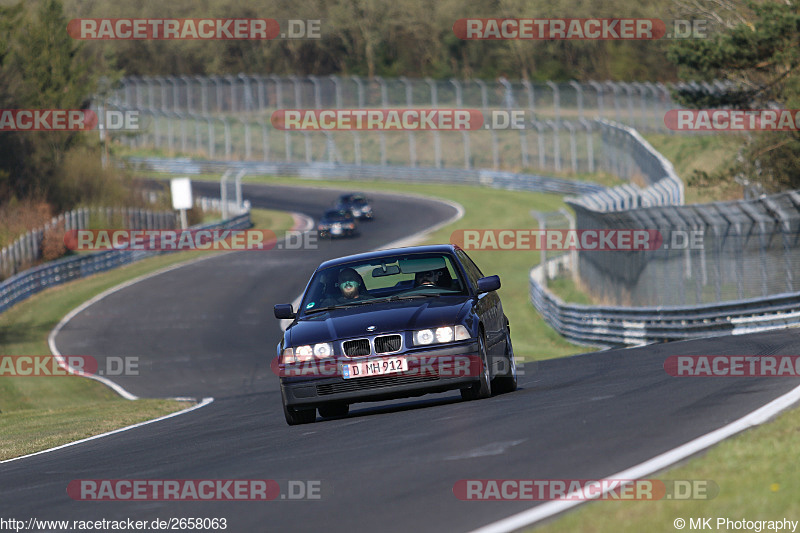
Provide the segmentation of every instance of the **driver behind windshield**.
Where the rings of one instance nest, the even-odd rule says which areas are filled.
[[[418,272],[415,276],[415,287],[436,287],[441,275],[441,272],[437,270],[430,270],[432,271]]]
[[[337,282],[337,286],[340,292],[340,301],[349,301],[363,299],[364,284],[363,279],[359,273],[352,268],[347,267],[341,270],[338,275]]]

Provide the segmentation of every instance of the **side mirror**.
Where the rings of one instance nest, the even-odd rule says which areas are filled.
[[[496,275],[481,278],[477,280],[477,290],[478,294],[490,292],[498,290],[501,286],[500,278]]]
[[[291,304],[276,304],[274,307],[274,314],[277,319],[295,319],[296,315]]]

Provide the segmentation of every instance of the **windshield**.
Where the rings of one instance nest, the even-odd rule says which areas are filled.
[[[349,221],[349,218],[346,213],[339,211],[331,211],[333,212],[328,212],[323,215],[322,221],[335,222]]]
[[[466,295],[466,286],[452,258],[446,254],[435,253],[431,254],[413,254],[390,256],[371,261],[353,262],[321,270],[315,273],[299,309],[303,315],[313,314],[321,310],[367,304],[396,299],[411,299],[433,297],[440,295]]]

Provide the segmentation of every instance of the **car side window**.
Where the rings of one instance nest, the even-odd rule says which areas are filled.
[[[477,287],[477,280],[484,276],[480,270],[468,256],[463,251],[457,250],[456,253],[464,268],[466,272],[468,278],[473,288]]]

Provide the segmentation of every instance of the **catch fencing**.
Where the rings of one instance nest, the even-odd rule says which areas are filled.
[[[595,119],[625,123],[644,132],[667,132],[663,115],[675,107],[669,91],[690,86],[643,82],[538,83],[523,81],[444,80],[394,78],[264,76],[243,75],[222,77],[126,77],[119,88],[96,106],[101,118],[106,109],[127,111],[134,110],[141,114],[137,134],[114,136],[133,149],[159,149],[171,157],[188,156],[215,159],[295,163],[328,163],[345,165],[386,167],[488,169],[521,173],[542,172],[597,173],[602,131]],[[384,109],[408,107],[474,109],[487,113],[498,110],[524,110],[524,128],[465,131],[392,131],[370,132],[348,131],[285,131],[274,128],[269,119],[277,109]],[[696,87],[708,91],[724,91],[724,84],[703,84]]]
[[[176,227],[175,213],[168,211],[155,211],[136,208],[101,207],[75,209],[59,215],[40,228],[31,230],[0,250],[0,279],[8,277],[32,265],[46,256],[47,241],[51,241],[55,252],[63,244],[64,234],[69,231],[111,227],[125,229],[144,229],[148,230],[171,229]]]
[[[590,229],[654,229],[660,231],[664,242],[658,249],[644,251],[579,251],[579,269],[581,282],[601,301],[614,305],[645,306],[664,306],[702,304],[762,297],[800,290],[800,192],[790,191],[752,200],[743,200],[697,205],[648,207],[607,212],[589,209],[579,202],[572,203],[580,227]]]

